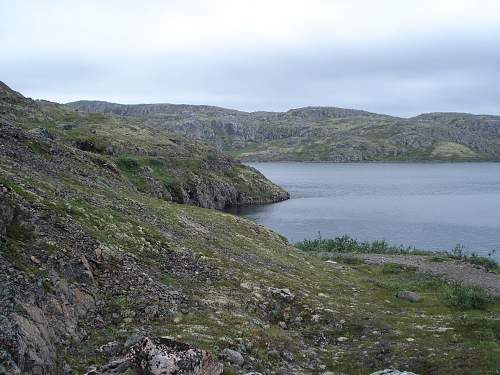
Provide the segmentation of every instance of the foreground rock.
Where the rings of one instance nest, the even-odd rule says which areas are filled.
[[[418,375],[412,372],[402,371],[401,371],[394,369],[384,369],[386,370],[377,371],[369,375]]]
[[[210,353],[204,350],[196,348],[187,344],[164,338],[154,338],[144,337],[129,349],[124,357],[112,361],[98,369],[94,369],[87,372],[88,375],[95,374],[121,374],[130,373],[131,370],[137,373],[147,375],[167,375],[172,374],[195,375],[218,375],[222,373],[223,369],[222,364],[216,362]]]
[[[410,291],[401,291],[396,294],[397,298],[405,300],[412,302],[418,302],[421,300],[421,296],[417,293]]]

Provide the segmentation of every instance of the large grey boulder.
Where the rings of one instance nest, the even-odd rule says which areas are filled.
[[[223,370],[222,364],[216,362],[210,353],[204,350],[193,347],[187,344],[164,338],[153,339],[146,337],[131,347],[126,357],[131,366],[139,373],[143,374],[160,375],[180,374],[187,375],[220,375]]]

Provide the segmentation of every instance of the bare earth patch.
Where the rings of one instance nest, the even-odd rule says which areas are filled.
[[[364,259],[367,263],[374,264],[383,264],[394,263],[409,266],[417,267],[419,271],[441,276],[449,280],[462,282],[469,285],[476,285],[484,288],[489,291],[492,295],[500,296],[500,276],[468,263],[457,261],[434,262],[428,256],[410,255],[397,255],[375,254],[354,254]]]

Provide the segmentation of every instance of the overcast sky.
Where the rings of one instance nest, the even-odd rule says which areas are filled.
[[[302,1],[286,0],[247,1],[229,0],[192,1],[144,0],[136,1],[0,0],[0,80],[27,96],[62,102],[84,99],[94,99],[125,103],[148,103],[157,102],[207,104],[246,110],[280,110],[312,105],[348,107],[404,116],[433,111],[455,111],[500,114],[500,0],[306,0]]]

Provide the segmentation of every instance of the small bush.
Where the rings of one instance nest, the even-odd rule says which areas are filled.
[[[456,245],[454,249],[448,255],[449,257],[465,262],[472,264],[481,266],[489,270],[494,271],[499,268],[498,262],[492,258],[492,255],[495,254],[495,250],[488,254],[488,257],[483,257],[473,252],[470,256],[465,253],[465,247],[462,245]]]
[[[498,266],[497,262],[493,259],[479,256],[477,254],[473,253],[472,254],[472,255],[468,257],[465,261],[469,263],[481,266],[489,270],[493,270],[497,268]]]
[[[460,283],[453,283],[446,288],[445,300],[447,304],[462,309],[485,309],[488,304],[492,302],[492,298],[483,288],[476,286],[467,286]]]
[[[120,169],[127,172],[134,172],[138,170],[140,166],[140,164],[138,160],[132,157],[128,156],[122,156],[118,158],[116,162]]]

